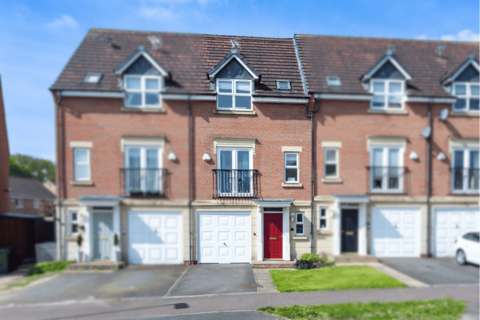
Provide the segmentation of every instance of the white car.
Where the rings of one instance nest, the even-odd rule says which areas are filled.
[[[467,263],[470,263],[478,265],[480,264],[480,247],[479,232],[467,232],[462,236],[455,240],[456,252],[456,259],[459,265],[463,265]]]

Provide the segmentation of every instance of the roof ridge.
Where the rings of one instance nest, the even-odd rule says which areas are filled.
[[[293,35],[295,36],[306,37],[318,37],[341,38],[361,39],[374,40],[397,40],[404,41],[427,42],[434,42],[451,43],[474,44],[479,45],[480,41],[462,41],[452,40],[430,39],[422,39],[402,38],[398,38],[378,37],[374,37],[352,36],[333,35],[311,34],[297,34],[297,33]]]

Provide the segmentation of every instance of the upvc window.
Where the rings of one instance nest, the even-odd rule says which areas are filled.
[[[246,80],[221,79],[217,79],[217,109],[230,110],[252,110],[252,81]]]
[[[402,148],[395,146],[387,146],[383,147],[377,146],[371,146],[371,157],[370,178],[371,192],[375,192],[380,193],[384,192],[386,193],[393,192],[395,193],[402,192],[403,188],[403,163],[401,155],[403,155]]]
[[[328,229],[327,218],[327,208],[325,207],[320,207],[319,214],[319,230],[324,230]]]
[[[71,210],[73,211],[69,211],[70,223],[70,235],[72,235],[73,236],[78,234],[79,216],[79,214],[77,210]]]
[[[464,149],[453,149],[452,174],[452,191],[455,193],[479,193],[479,149],[469,148]]]
[[[304,213],[302,212],[298,212],[296,213],[295,226],[295,234],[298,235],[303,235],[305,234],[304,225]]]
[[[285,182],[288,183],[298,183],[299,181],[299,154],[297,153],[285,153],[285,166],[284,170],[285,174]]]
[[[162,178],[163,172],[161,168],[161,148],[153,146],[125,146],[125,186],[127,194],[131,194],[133,192],[148,192],[153,193],[162,192]]]
[[[479,104],[480,100],[479,83],[453,83],[453,90],[454,90],[453,94],[457,97],[456,101],[453,106],[454,111],[480,111],[480,106]]]
[[[217,148],[217,160],[216,181],[219,194],[228,195],[248,195],[253,193],[253,182],[252,149],[248,148],[222,148]]]
[[[39,209],[40,207],[41,200],[39,199],[34,199],[33,201],[33,205],[34,209]]]
[[[334,148],[326,148],[325,151],[325,156],[324,160],[325,166],[325,171],[324,175],[326,179],[331,178],[338,178],[338,149]]]
[[[90,150],[87,148],[74,148],[74,181],[86,181],[90,180]]]
[[[371,91],[373,95],[371,103],[371,109],[403,109],[403,102],[404,90],[405,82],[397,80],[371,80]]]
[[[147,108],[151,107],[156,108],[160,107],[160,98],[161,82],[162,78],[154,76],[129,76],[124,77],[124,87],[126,92],[125,101],[125,107]]]
[[[24,208],[24,199],[17,199],[15,200],[16,208]]]

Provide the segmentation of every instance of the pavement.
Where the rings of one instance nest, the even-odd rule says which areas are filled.
[[[22,279],[27,276],[28,271],[30,267],[34,265],[35,264],[26,264],[22,265],[13,272],[7,274],[1,275],[0,276],[0,290],[15,282]]]
[[[412,278],[431,286],[446,285],[479,285],[480,278],[479,275],[479,267],[474,265],[467,265],[461,266],[457,264],[455,258],[432,258],[428,259],[422,258],[380,258],[381,263],[406,275]]]
[[[480,320],[479,301],[475,301],[477,302],[470,302],[467,304],[467,308],[466,312],[463,316],[461,320]]]
[[[178,281],[168,294],[168,296],[184,296],[207,295],[229,294],[248,293],[257,293],[257,287],[252,267],[248,264],[202,264],[189,267],[187,271]]]

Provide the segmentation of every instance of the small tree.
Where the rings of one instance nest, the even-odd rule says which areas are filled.
[[[116,247],[117,247],[119,243],[118,236],[115,232],[113,240],[115,248]]]
[[[82,245],[83,239],[81,234],[80,233],[77,237],[77,244],[79,248],[80,249]]]

